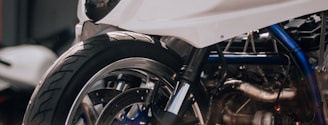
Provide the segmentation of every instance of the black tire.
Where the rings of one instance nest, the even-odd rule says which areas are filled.
[[[48,72],[35,90],[32,96],[24,117],[23,124],[28,125],[60,125],[65,124],[73,103],[77,97],[84,88],[87,82],[98,72],[105,67],[119,61],[129,59],[133,60],[137,59],[140,63],[143,59],[146,64],[156,62],[156,64],[163,66],[165,71],[167,70],[172,71],[171,75],[175,72],[179,71],[182,61],[179,56],[158,44],[157,44],[148,36],[127,32],[116,32],[97,36],[76,45],[71,48],[60,57]],[[155,68],[148,72],[153,72],[153,74],[158,75],[166,82],[172,80],[173,76],[165,76],[166,74],[155,74],[156,70],[163,70],[156,67],[150,67]],[[138,67],[136,69],[140,68],[140,70],[148,70],[147,65]]]

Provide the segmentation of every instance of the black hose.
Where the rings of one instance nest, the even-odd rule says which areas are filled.
[[[227,66],[228,67],[226,60],[225,60],[223,52],[219,44],[216,44],[217,52],[221,61],[222,73],[221,77],[218,79],[218,83],[214,91],[212,91],[212,94],[215,94],[219,88],[221,88],[226,80],[227,78],[228,70]]]

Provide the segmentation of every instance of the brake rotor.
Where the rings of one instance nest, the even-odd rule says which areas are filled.
[[[148,101],[150,97],[152,89],[142,88],[135,88],[127,90],[121,93],[110,101],[111,102],[107,103],[105,107],[102,111],[96,123],[97,124],[102,124],[100,125],[107,124],[133,125],[140,124],[148,124],[149,122],[149,117],[151,117],[149,113],[149,103]]]

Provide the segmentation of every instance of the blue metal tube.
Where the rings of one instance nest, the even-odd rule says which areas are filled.
[[[265,65],[288,65],[289,63],[289,58],[285,55],[272,53],[262,54],[251,54],[233,53],[227,53],[223,55],[225,59],[228,64],[246,64]],[[209,63],[216,63],[220,62],[220,59],[218,55],[216,54],[211,54],[213,55],[209,55],[208,60]]]
[[[296,42],[279,26],[276,23],[275,25],[269,26],[268,29],[292,52],[296,57],[297,62],[300,66],[307,79],[311,92],[311,96],[313,99],[314,107],[316,111],[316,117],[320,125],[325,125],[325,120],[323,111],[322,107],[322,103],[320,91],[318,87],[318,83],[316,78],[314,70],[309,63],[304,53],[300,48]]]

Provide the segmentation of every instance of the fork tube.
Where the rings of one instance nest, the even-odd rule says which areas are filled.
[[[313,100],[314,104],[315,112],[316,110],[316,115],[315,115],[320,125],[325,125],[325,121],[322,106],[322,102],[319,88],[318,87],[318,83],[315,74],[314,70],[309,63],[306,56],[295,41],[279,26],[276,24],[274,25],[268,27],[268,28],[274,36],[275,35],[296,57],[297,61],[304,73],[309,85],[311,92],[311,96]]]
[[[179,78],[176,86],[174,91],[170,97],[169,101],[168,101],[164,111],[158,110],[154,111],[154,115],[155,117],[161,124],[166,125],[172,125],[179,124],[181,119],[186,111],[187,111],[189,106],[191,106],[195,98],[196,101],[197,99],[196,95],[202,95],[203,99],[204,97],[204,93],[198,93],[194,92],[197,90],[197,92],[202,91],[202,89],[197,87],[197,83],[193,83],[199,78],[202,68],[207,60],[208,59],[206,59],[209,53],[209,48],[194,48],[194,49],[188,58],[187,64],[181,69],[181,75],[178,76],[181,78]]]
[[[192,83],[198,79],[201,72],[201,70],[204,64],[207,60],[208,52],[208,48],[200,48],[202,49],[195,48],[189,58],[188,64],[186,65],[181,69],[182,73],[179,80],[174,92],[167,106],[167,111],[177,115],[179,114],[182,107],[185,107],[183,103],[189,101],[185,101],[189,99],[191,90],[193,84]],[[180,112],[183,114],[184,111]]]

